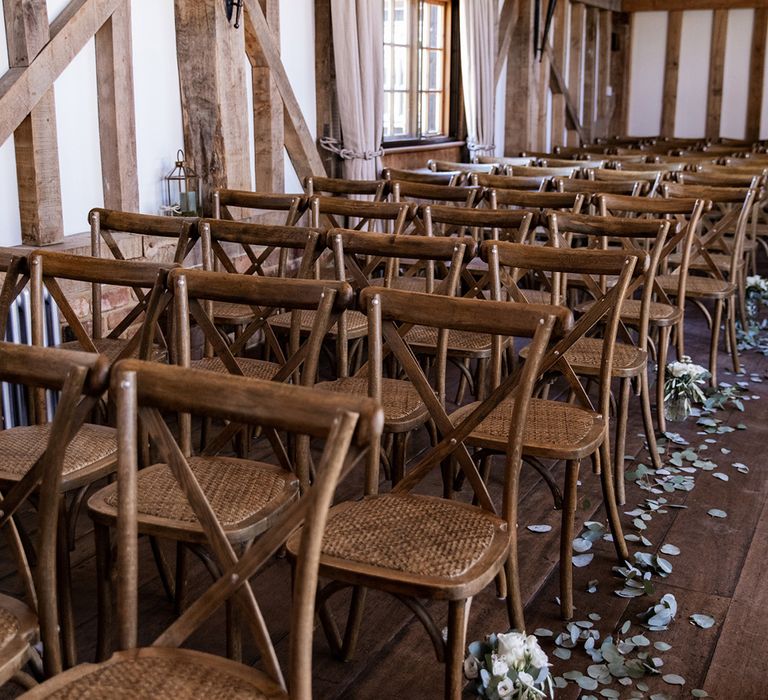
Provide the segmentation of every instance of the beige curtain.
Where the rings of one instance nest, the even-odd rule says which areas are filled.
[[[321,139],[322,145],[339,154],[343,160],[345,177],[355,179],[375,179],[379,175],[383,124],[384,93],[383,89],[383,0],[331,0],[332,24],[337,91],[343,144],[331,139]]]
[[[494,72],[497,47],[498,0],[460,0],[460,45],[463,92],[468,137],[467,144],[473,159],[478,155],[493,154],[495,150],[494,140],[495,124],[495,95]]]

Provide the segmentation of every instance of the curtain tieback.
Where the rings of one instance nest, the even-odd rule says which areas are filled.
[[[344,147],[340,141],[331,137],[320,137],[319,142],[320,146],[327,150],[336,154],[343,159],[348,159],[371,160],[383,156],[383,147],[376,150],[370,150],[359,152]]]
[[[479,144],[476,139],[469,138],[466,142],[467,149],[472,153],[479,151],[488,151],[495,152],[495,144]]]

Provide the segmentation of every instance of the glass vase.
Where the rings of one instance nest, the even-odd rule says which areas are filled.
[[[681,396],[665,400],[664,407],[665,418],[669,421],[674,422],[684,421],[690,414],[692,406],[689,398],[685,396]]]

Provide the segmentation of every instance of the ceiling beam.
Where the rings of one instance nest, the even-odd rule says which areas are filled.
[[[4,143],[32,111],[73,59],[121,4],[125,0],[71,0],[50,25],[50,40],[41,50],[28,67],[11,68],[0,77],[0,144]]]
[[[768,8],[768,0],[623,0],[622,7],[623,11],[628,12],[653,11],[698,10]]]
[[[582,4],[604,10],[608,10],[616,12],[620,12],[623,11],[621,0],[577,0]]]

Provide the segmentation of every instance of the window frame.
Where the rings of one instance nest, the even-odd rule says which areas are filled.
[[[434,135],[409,134],[405,135],[382,136],[382,144],[385,149],[445,143],[455,141],[457,137],[458,125],[458,91],[451,91],[455,80],[458,85],[459,75],[459,62],[454,55],[458,40],[456,19],[455,15],[457,0],[406,0],[410,14],[409,35],[409,80],[407,93],[409,101],[409,123],[418,131],[419,112],[422,95],[430,91],[420,89],[420,56],[421,52],[419,16],[422,8],[432,4],[444,6],[443,66],[442,97],[442,133]],[[385,99],[389,99],[389,95],[394,91],[385,91]]]

